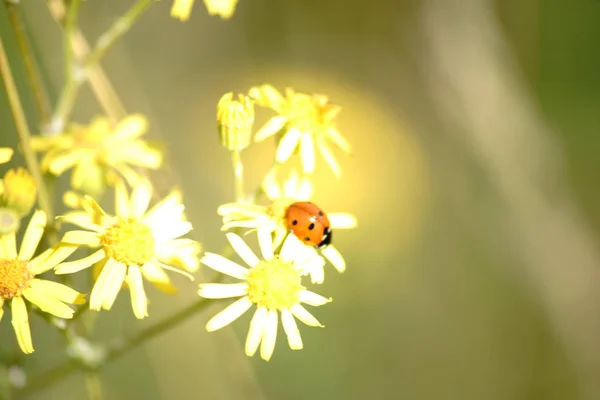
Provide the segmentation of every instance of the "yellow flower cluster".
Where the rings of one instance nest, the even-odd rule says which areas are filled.
[[[241,237],[231,232],[225,234],[231,246],[248,267],[243,266],[218,254],[206,253],[200,262],[215,270],[238,279],[239,283],[212,283],[200,284],[199,295],[211,299],[239,298],[223,310],[211,318],[205,327],[209,331],[214,331],[231,323],[251,308],[257,308],[250,322],[245,348],[247,356],[253,356],[259,348],[261,358],[268,361],[273,353],[280,318],[290,348],[294,350],[304,348],[296,319],[309,326],[322,327],[318,320],[301,305],[320,306],[332,301],[306,289],[302,282],[304,276],[309,276],[313,284],[323,283],[325,258],[341,273],[346,269],[346,262],[333,244],[315,246],[299,239],[289,216],[290,208],[299,202],[310,202],[314,189],[310,177],[315,168],[315,144],[337,177],[341,176],[341,170],[329,147],[329,140],[348,153],[351,147],[334,126],[334,120],[341,108],[329,103],[326,96],[303,94],[287,88],[285,97],[269,84],[251,88],[248,94],[257,106],[270,108],[277,112],[255,135],[255,141],[259,142],[276,134],[279,143],[275,155],[276,163],[262,180],[261,188],[267,201],[262,204],[256,196],[221,205],[216,212],[223,217],[222,231],[246,229],[247,233],[256,232],[262,257],[258,258]],[[244,111],[250,108],[249,99],[242,96],[237,104],[231,104],[232,94],[227,94],[221,100],[217,109],[217,121],[220,128],[233,120],[236,127],[249,127],[254,121],[254,113]],[[303,167],[303,175],[292,169],[288,179],[281,185],[275,175],[279,165],[288,161],[299,146]],[[349,229],[357,226],[356,217],[347,213],[327,213],[328,229]],[[246,139],[249,128],[230,130],[229,142]],[[320,210],[318,215],[306,215],[308,229],[313,229],[320,215],[326,217]],[[236,111],[235,118],[228,118],[222,110],[226,105]],[[228,150],[237,150],[223,143]]]
[[[207,8],[209,15],[217,15],[224,19],[230,19],[234,12],[238,0],[203,0]],[[187,21],[189,18],[195,0],[174,0],[171,10],[171,16],[182,21]]]

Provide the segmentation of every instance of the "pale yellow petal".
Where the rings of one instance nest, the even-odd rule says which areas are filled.
[[[267,197],[272,201],[273,201],[282,197],[281,189],[276,179],[276,175],[275,170],[267,174],[263,180],[261,186]]]
[[[21,247],[19,253],[19,258],[23,260],[28,260],[32,258],[43,234],[46,224],[46,215],[44,211],[36,210],[31,219],[28,225],[22,241]]]
[[[288,340],[289,347],[293,350],[298,350],[303,348],[303,344],[299,330],[297,325],[293,316],[289,310],[281,310],[281,316],[282,324]]]
[[[255,142],[260,142],[282,130],[287,122],[287,118],[283,116],[275,116],[270,119],[264,126],[259,129],[255,136]]]
[[[332,245],[329,245],[321,251],[322,253],[340,273],[344,272],[346,268],[346,264],[344,259],[340,252]]]
[[[32,343],[30,328],[26,306],[24,300],[20,297],[16,297],[11,300],[12,322],[11,320],[14,329],[19,346],[24,353],[29,354],[33,352],[34,350]]]
[[[149,262],[141,267],[141,271],[143,276],[160,290],[168,294],[172,294],[177,293],[177,289],[171,282],[170,278],[163,269]]]
[[[48,271],[54,268],[65,259],[77,250],[79,246],[59,243],[59,244],[50,249],[47,250],[29,262],[30,270],[36,275],[38,275]]]
[[[302,243],[295,234],[289,234],[285,240],[283,244],[280,252],[280,256],[283,261],[292,261],[300,256],[304,257],[307,246]]]
[[[0,240],[5,258],[9,259],[13,259],[17,257],[16,241],[16,237],[14,233],[8,233],[10,234],[1,235]]]
[[[66,303],[73,304],[85,304],[85,295],[80,293],[73,289],[65,285],[53,281],[38,279],[33,279],[30,286],[37,291],[42,292],[46,295]]]
[[[101,244],[100,239],[100,235],[95,232],[76,230],[66,232],[61,241],[61,242],[76,245],[84,245],[92,247],[99,247]]]
[[[134,217],[139,218],[143,216],[148,208],[152,194],[152,187],[148,181],[144,181],[136,186],[133,191],[131,201],[131,215]]]
[[[217,314],[209,320],[206,326],[206,330],[210,332],[217,330],[229,324],[235,320],[247,311],[253,304],[247,296],[245,296],[238,300],[233,303]]]
[[[93,217],[87,213],[81,212],[73,212],[66,215],[57,217],[61,221],[70,223],[78,226],[81,228],[100,233],[105,231],[105,228],[93,222]]]
[[[48,169],[53,175],[61,175],[63,172],[84,160],[88,159],[93,158],[93,154],[91,150],[83,149],[79,149],[69,152],[55,158],[49,162]]]
[[[147,131],[148,127],[148,122],[144,116],[140,114],[135,114],[128,116],[119,122],[113,133],[114,137],[120,140],[130,140],[135,139],[142,135]]]
[[[290,310],[295,317],[304,323],[309,326],[318,327],[323,327],[318,320],[303,307],[299,304],[295,304]]]
[[[238,279],[245,280],[248,274],[248,270],[236,263],[218,254],[206,252],[202,258],[200,262],[219,272],[233,277]]]
[[[78,272],[89,267],[107,257],[106,256],[105,250],[101,249],[86,257],[81,259],[60,264],[56,266],[55,273],[58,275],[74,273]]]
[[[233,233],[227,233],[226,236],[229,242],[235,251],[242,259],[245,263],[251,267],[255,267],[259,262],[259,260],[254,253],[241,237]]]
[[[183,22],[188,20],[195,0],[174,0],[170,13],[171,17],[178,19]]]
[[[245,344],[245,354],[250,357],[254,355],[260,344],[263,334],[265,326],[266,319],[268,311],[266,307],[258,307],[251,320],[249,327],[247,338]]]
[[[218,207],[217,211],[218,215],[224,216],[230,214],[238,214],[246,216],[249,218],[251,217],[256,218],[263,217],[266,211],[266,207],[258,205],[245,203],[228,203],[222,205]]]
[[[277,334],[278,320],[278,315],[277,311],[269,310],[267,314],[264,326],[263,336],[261,342],[260,354],[262,359],[269,361],[273,353],[275,346]]]
[[[259,246],[264,260],[270,260],[274,258],[273,246],[272,239],[271,231],[267,229],[263,229],[259,228],[257,231],[258,240],[259,242]]]
[[[7,162],[11,159],[14,152],[14,150],[10,148],[3,147],[1,148],[0,149],[0,164],[8,163]]]
[[[163,269],[171,271],[177,273],[186,277],[192,281],[196,280],[195,279],[192,275],[182,270],[171,266],[160,261],[156,259],[153,259],[149,262]]]
[[[193,229],[192,224],[186,221],[181,221],[168,223],[165,221],[163,221],[159,224],[154,222],[146,223],[151,229],[156,242],[159,243],[175,239],[180,237],[190,232]]]
[[[40,308],[42,311],[64,319],[68,319],[73,318],[74,310],[54,297],[48,295],[44,292],[33,287],[23,290],[23,296],[33,304]]]
[[[312,198],[313,192],[313,186],[311,181],[309,177],[304,176],[300,181],[298,188],[295,194],[294,198],[299,201],[308,201]]]
[[[285,163],[290,157],[296,148],[302,135],[302,134],[296,127],[292,127],[285,134],[279,143],[276,153],[276,161],[280,163]]]
[[[327,215],[332,229],[351,229],[356,228],[357,224],[357,220],[355,216],[351,214],[347,213],[328,213]]]
[[[306,133],[302,135],[300,143],[300,148],[301,156],[303,167],[304,172],[311,175],[314,171],[315,165],[315,155],[313,135]]]
[[[327,129],[326,133],[327,133],[329,138],[341,149],[345,152],[347,153],[351,153],[351,146],[347,140],[347,139],[342,136],[337,129],[331,127]]]
[[[126,187],[123,181],[119,180],[115,184],[115,199],[116,215],[123,218],[129,217],[131,214],[129,199]]]
[[[322,137],[318,137],[317,144],[320,152],[323,157],[333,172],[336,177],[339,178],[342,176],[342,171],[337,160],[335,156],[327,144]]]
[[[326,298],[313,292],[306,290],[302,290],[299,294],[299,301],[307,304],[313,306],[320,306],[332,301],[332,298]]]
[[[139,266],[130,266],[128,273],[128,282],[131,293],[131,303],[134,314],[138,319],[142,319],[148,316],[147,308],[148,306],[148,301],[144,289],[142,275]]]
[[[238,227],[241,228],[245,228],[254,229],[265,224],[265,220],[253,219],[255,220],[239,221],[233,221],[226,223],[221,227],[221,231],[226,231],[230,229]]]
[[[288,233],[288,229],[281,226],[276,226],[278,227],[274,230],[275,236],[273,240],[273,248],[276,249],[280,246]]]
[[[228,284],[224,284],[208,283],[206,284],[200,284],[198,294],[202,297],[213,299],[220,299],[227,298],[245,296],[248,292],[248,285],[244,283]]]
[[[102,308],[110,309],[118,293],[122,286],[126,273],[126,266],[111,259],[108,259],[97,280],[92,290],[90,300],[90,309],[98,311]]]
[[[324,281],[324,261],[323,263],[319,265],[311,264],[311,268],[305,268],[305,273],[306,273],[310,274],[311,282],[311,283],[316,284],[322,284]]]
[[[283,191],[285,197],[295,199],[297,195],[299,178],[297,171],[294,169],[292,169],[289,177],[284,183]]]

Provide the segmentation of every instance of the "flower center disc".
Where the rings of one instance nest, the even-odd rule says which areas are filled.
[[[261,307],[266,307],[270,310],[279,310],[288,309],[298,302],[299,296],[299,292],[305,288],[301,284],[301,275],[291,263],[283,262],[277,256],[271,260],[264,260],[258,265],[250,270],[247,280],[248,286],[248,295],[251,301]]]
[[[101,241],[107,255],[115,260],[127,265],[135,264],[141,266],[154,257],[154,252],[155,240],[149,227],[133,218],[119,220],[115,225],[106,230],[105,234],[101,236]]]
[[[34,275],[29,269],[28,262],[17,258],[13,260],[1,259],[0,262],[0,297],[6,300],[21,296],[23,290],[29,287]]]

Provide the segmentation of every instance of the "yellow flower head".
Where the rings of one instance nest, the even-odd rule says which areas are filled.
[[[36,211],[33,215],[24,235],[20,249],[17,253],[15,233],[0,235],[0,321],[3,315],[3,305],[10,303],[12,314],[12,322],[20,348],[26,353],[32,353],[34,349],[32,343],[27,310],[24,298],[44,311],[60,318],[71,319],[74,312],[67,304],[84,304],[84,295],[64,285],[54,282],[36,278],[36,276],[53,268],[76,250],[73,246],[60,246],[46,251],[36,257],[33,256],[44,231],[46,223],[46,214],[42,211]]]
[[[147,120],[143,116],[135,114],[127,117],[115,126],[105,117],[95,118],[89,126],[76,126],[67,133],[55,136],[37,136],[32,139],[32,146],[37,151],[46,153],[42,160],[42,169],[57,176],[69,169],[73,168],[71,183],[73,188],[95,196],[102,193],[105,183],[112,183],[113,179],[109,179],[115,172],[123,176],[132,187],[141,180],[142,176],[131,167],[158,169],[162,163],[162,156],[159,151],[151,147],[139,137],[145,134],[148,128]]]
[[[309,179],[305,177],[299,178],[296,172],[292,171],[289,178],[281,187],[276,181],[274,174],[268,174],[263,183],[262,187],[269,201],[267,206],[245,203],[230,203],[219,206],[217,213],[223,217],[223,225],[222,230],[228,230],[232,228],[248,228],[266,232],[274,235],[274,247],[278,247],[290,230],[286,217],[286,213],[289,206],[298,201],[309,201],[312,196],[312,185]],[[357,223],[356,219],[352,214],[344,213],[327,213],[332,229],[350,229],[356,227]],[[334,245],[330,245],[319,251],[334,265],[338,271],[343,272],[346,267],[345,261]],[[324,279],[323,269],[314,269],[310,271],[312,283],[322,283]],[[318,250],[302,244],[304,251],[315,252]]]
[[[241,237],[231,233],[227,233],[227,238],[236,252],[250,268],[246,268],[215,253],[206,253],[200,262],[215,270],[243,281],[242,283],[226,284],[200,284],[199,295],[211,299],[242,297],[210,319],[206,326],[207,331],[214,331],[227,325],[242,315],[254,305],[256,310],[250,324],[245,346],[246,355],[253,356],[260,345],[260,357],[268,362],[273,353],[277,335],[279,315],[291,349],[296,350],[304,348],[295,318],[310,326],[322,327],[318,320],[300,304],[304,303],[313,306],[319,306],[332,301],[308,290],[301,284],[302,276],[306,274],[306,269],[313,269],[324,263],[321,257],[298,258],[297,246],[300,242],[286,239],[278,255],[274,253],[270,235],[258,232],[262,260],[258,258]]]
[[[213,16],[218,15],[223,19],[230,19],[234,13],[238,0],[203,0],[207,8],[209,15]]]
[[[13,149],[5,147],[0,147],[0,164],[3,164],[9,162],[12,157],[13,153],[14,153]]]
[[[21,217],[29,214],[36,202],[37,189],[34,181],[29,171],[19,166],[18,168],[7,171],[0,185],[0,201],[2,205],[17,212]]]
[[[57,274],[73,273],[87,268],[95,264],[99,264],[100,271],[91,293],[90,302],[90,309],[98,311],[101,309],[110,310],[122,286],[125,282],[130,287],[133,312],[137,318],[142,319],[148,315],[147,308],[148,303],[143,285],[143,277],[165,291],[170,292],[176,291],[164,270],[177,272],[194,280],[190,274],[169,264],[194,272],[200,267],[197,257],[201,249],[199,243],[180,237],[192,230],[191,224],[185,220],[180,191],[174,191],[148,211],[152,190],[149,182],[142,182],[135,186],[130,197],[123,182],[118,182],[115,189],[116,195],[116,216],[109,215],[90,197],[86,196],[82,202],[84,210],[71,212],[60,218],[84,229],[67,232],[61,242],[69,244],[86,246],[99,249],[86,258],[60,264],[56,269]]]
[[[300,151],[303,167],[305,173],[312,174],[315,167],[315,145],[338,179],[341,175],[341,169],[329,145],[330,141],[346,153],[350,153],[351,148],[348,142],[335,127],[335,118],[341,109],[339,106],[331,104],[326,96],[317,94],[312,95],[296,92],[288,87],[285,97],[269,84],[250,88],[249,94],[259,105],[271,108],[279,114],[268,121],[256,134],[255,141],[260,142],[273,135],[278,134],[279,143],[277,148],[276,157],[277,162],[285,163],[298,147]]]
[[[233,100],[233,93],[226,93],[220,100],[217,106],[217,120],[220,138],[223,146],[230,150],[242,150],[249,146],[251,137],[252,128],[254,121],[254,109],[252,100],[245,96],[240,94],[238,100]]]
[[[230,19],[234,12],[238,0],[204,0],[205,4],[210,15],[218,15],[225,19]],[[195,0],[174,0],[171,10],[171,16],[182,21],[187,21],[189,18]]]

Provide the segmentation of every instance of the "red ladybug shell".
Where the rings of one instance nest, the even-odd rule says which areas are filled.
[[[303,243],[321,248],[325,247],[331,243],[332,233],[329,220],[325,213],[318,207],[310,202],[296,202],[289,206],[286,212],[286,219],[289,228]]]

